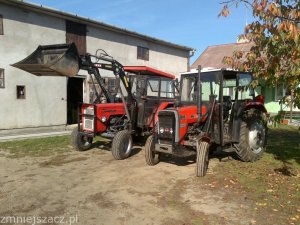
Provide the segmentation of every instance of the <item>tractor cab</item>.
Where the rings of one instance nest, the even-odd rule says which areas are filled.
[[[175,76],[159,70],[152,68],[144,66],[137,66],[131,67],[126,65],[124,68],[128,74],[129,80],[132,86],[132,94],[136,101],[137,108],[135,118],[136,128],[141,130],[149,128],[154,126],[154,116],[158,109],[161,103],[168,104],[173,104],[175,97],[178,93],[176,88],[177,82],[176,84]]]

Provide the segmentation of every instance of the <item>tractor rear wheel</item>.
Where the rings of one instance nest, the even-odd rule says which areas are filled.
[[[246,121],[242,121],[241,125],[240,134],[240,142],[237,146],[236,152],[239,158],[243,161],[248,162],[252,162],[258,160],[262,155],[265,150],[266,140],[266,133],[267,129],[265,124],[262,119],[261,116],[252,116],[254,117],[250,118]]]
[[[159,163],[160,159],[160,155],[159,153],[155,153],[155,144],[153,140],[154,139],[153,135],[150,135],[147,139],[144,149],[145,151],[145,155],[146,163],[151,166],[153,166]]]
[[[210,147],[209,143],[204,141],[200,141],[197,145],[197,151],[196,168],[196,175],[197,177],[201,177],[205,176],[208,168],[209,160],[209,147]]]
[[[121,160],[129,157],[130,156],[133,144],[132,137],[130,132],[126,130],[121,130],[123,131],[119,131],[114,137],[112,143],[112,153],[113,157],[117,160]]]
[[[93,141],[93,137],[90,137],[84,134],[79,132],[77,127],[75,128],[74,128],[71,134],[71,142],[74,148],[78,151],[85,151],[91,148],[92,143]]]

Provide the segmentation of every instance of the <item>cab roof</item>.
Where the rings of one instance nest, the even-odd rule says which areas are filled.
[[[124,66],[124,70],[127,72],[130,72],[135,74],[144,75],[153,75],[165,77],[171,79],[175,79],[175,76],[171,74],[155,69],[147,66]]]

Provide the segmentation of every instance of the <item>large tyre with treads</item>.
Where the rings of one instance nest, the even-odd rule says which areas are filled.
[[[154,139],[153,135],[150,135],[147,139],[144,149],[145,153],[145,159],[147,164],[151,166],[153,166],[159,163],[160,161],[160,153],[155,153],[155,146]]]
[[[121,160],[129,157],[131,153],[133,144],[132,137],[130,132],[126,130],[121,130],[123,131],[119,131],[114,137],[112,143],[112,153],[113,157],[117,160]]]
[[[85,151],[91,148],[93,140],[93,137],[91,137],[79,132],[77,127],[75,128],[74,128],[71,134],[71,142],[74,148],[78,151]]]
[[[205,176],[208,168],[209,160],[209,150],[210,146],[208,142],[202,141],[200,141],[197,145],[197,151],[196,168],[196,175],[197,177],[201,177]]]
[[[236,152],[239,158],[243,161],[248,162],[252,162],[257,160],[260,159],[265,149],[267,138],[267,127],[265,123],[262,118],[262,116],[256,113],[241,122],[240,133],[240,141],[238,145],[237,144]]]

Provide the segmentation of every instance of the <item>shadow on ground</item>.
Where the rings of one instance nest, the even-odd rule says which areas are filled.
[[[282,162],[283,166],[279,168],[273,170],[287,176],[295,176],[291,170],[292,161],[295,161],[299,166],[300,162],[300,134],[296,127],[294,128],[289,128],[285,127],[283,128],[274,128],[269,130],[267,149],[266,151],[274,156],[275,159]]]

